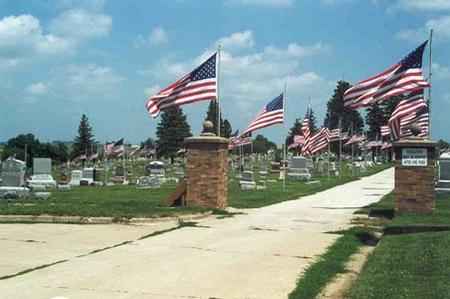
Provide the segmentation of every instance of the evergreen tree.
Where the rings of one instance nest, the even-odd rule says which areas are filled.
[[[95,146],[95,142],[92,128],[89,123],[88,117],[84,113],[81,118],[80,123],[78,129],[78,136],[75,137],[74,143],[72,149],[71,157],[73,158],[78,156],[82,154],[91,155]]]
[[[183,144],[185,138],[192,136],[189,124],[187,122],[186,117],[183,112],[181,108],[174,106],[164,111],[161,115],[161,119],[157,127],[156,135],[158,139],[157,142],[157,152],[158,156],[162,156],[170,158],[172,163],[178,150],[182,148]]]
[[[286,139],[286,143],[289,145],[293,143],[294,137],[296,135],[302,135],[301,126],[302,128],[302,120],[298,118],[295,121],[293,126],[292,126]]]
[[[368,138],[373,140],[377,138],[381,138],[380,130],[381,126],[386,125],[386,119],[384,110],[377,104],[372,104],[367,110],[366,119],[366,123],[368,127],[368,133],[367,131]]]
[[[396,96],[392,97],[386,101],[382,103],[381,107],[383,110],[385,119],[385,123],[387,123],[387,122],[398,104],[404,97],[405,96],[399,95],[401,96]]]
[[[155,148],[155,141],[151,138],[147,138],[145,141],[141,142],[141,146],[142,148],[151,149]]]
[[[324,125],[331,129],[339,128],[339,119],[342,119],[342,131],[351,131],[352,124],[355,132],[361,132],[363,128],[364,124],[363,119],[358,111],[349,108],[344,106],[343,96],[345,92],[350,86],[349,82],[342,81],[338,81],[337,86],[335,90],[333,95],[327,104],[327,111],[326,116],[324,121]]]
[[[230,138],[231,134],[233,133],[232,131],[232,127],[230,123],[226,118],[223,122],[223,134],[221,129],[221,135],[226,138]]]
[[[314,112],[310,107],[309,112],[309,123],[311,134],[315,134],[317,131],[316,119],[314,113]]]
[[[266,153],[271,149],[275,149],[277,148],[276,144],[268,140],[267,138],[260,134],[258,134],[253,141],[253,152],[256,153],[260,153],[264,154]]]
[[[208,108],[207,114],[205,120],[210,120],[213,124],[213,132],[217,134],[217,101],[210,101]],[[232,128],[230,123],[227,119],[223,119],[221,113],[220,118],[220,133],[221,137],[229,138],[229,137],[232,133]]]

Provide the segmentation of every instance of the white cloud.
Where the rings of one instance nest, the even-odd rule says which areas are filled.
[[[234,33],[229,36],[221,38],[216,42],[216,45],[221,45],[224,49],[229,51],[241,49],[245,49],[252,48],[255,44],[254,40],[253,33],[250,29],[245,31],[239,32]]]
[[[429,35],[430,30],[433,29],[434,33],[438,38],[438,40],[443,40],[450,39],[450,15],[448,16],[444,16],[427,21],[422,27],[414,29],[408,29],[400,31],[396,36],[400,39],[409,41],[418,42],[426,40]]]
[[[149,97],[158,93],[162,88],[158,85],[155,85],[144,89],[144,95],[147,97]]]
[[[314,99],[321,99],[316,101],[317,107],[321,107],[332,92],[335,82],[327,80],[315,72],[301,69],[301,62],[304,58],[326,53],[329,47],[321,43],[310,45],[302,45],[295,43],[291,43],[284,47],[268,46],[259,51],[248,45],[254,43],[253,35],[240,32],[221,38],[203,53],[197,57],[184,61],[176,61],[166,58],[161,61],[146,71],[141,71],[141,75],[151,75],[155,84],[151,89],[147,89],[148,94],[153,94],[160,90],[159,86],[164,86],[190,71],[214,52],[218,41],[226,41],[247,40],[247,42],[238,42],[239,47],[225,47],[221,54],[221,75],[220,80],[224,109],[230,108],[238,110],[237,115],[246,120],[252,117],[270,98],[282,92],[285,82],[288,86],[288,93],[292,100],[306,99],[310,96]],[[239,51],[244,46],[248,51],[244,54]],[[247,36],[247,38],[231,38],[237,36]]]
[[[112,27],[112,19],[110,16],[100,13],[93,13],[83,9],[72,9],[64,12],[51,22],[50,27],[51,31],[59,35],[73,38],[77,40],[108,36]]]
[[[435,11],[450,10],[450,0],[398,0],[394,6],[394,8],[407,10],[426,11]]]
[[[38,82],[30,85],[26,88],[26,92],[32,95],[37,96],[46,94],[48,91],[48,85],[42,82]]]
[[[259,6],[278,7],[288,7],[292,6],[295,2],[295,0],[228,0],[224,2],[230,5],[234,5],[255,6]]]
[[[7,60],[9,64],[19,62],[23,58],[27,58],[32,55],[39,54],[56,54],[67,53],[71,47],[71,42],[64,38],[56,35],[43,33],[39,20],[30,15],[22,15],[18,16],[9,16],[0,20],[0,59]]]
[[[158,26],[154,28],[153,28],[148,37],[145,37],[141,35],[138,35],[134,42],[134,48],[138,48],[146,46],[161,46],[167,44],[169,41],[169,36],[167,32],[163,27]]]

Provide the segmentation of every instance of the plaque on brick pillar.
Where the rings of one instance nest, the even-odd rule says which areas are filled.
[[[437,144],[436,142],[417,137],[410,137],[393,143],[395,158],[395,187],[396,211],[401,212],[422,213],[420,214],[432,213],[435,206],[435,184],[436,158],[437,152],[436,148]]]
[[[228,186],[228,139],[219,137],[211,132],[212,122],[206,121],[204,125],[204,131],[200,136],[187,138],[185,139],[186,155],[186,167],[185,171],[186,189],[186,196],[185,201],[187,206],[197,206],[211,208],[223,208],[227,207]]]

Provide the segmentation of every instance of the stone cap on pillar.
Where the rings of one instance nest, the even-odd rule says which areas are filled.
[[[425,139],[420,137],[411,137],[407,138],[401,139],[395,142],[393,142],[393,148],[397,159],[401,159],[401,152],[403,148],[423,148],[427,149],[429,159],[436,159],[437,149],[437,142],[429,139]]]
[[[186,147],[188,147],[204,145],[208,146],[215,145],[214,147],[224,147],[228,145],[229,141],[227,138],[219,137],[217,135],[212,132],[213,128],[213,124],[212,122],[207,120],[203,124],[203,131],[200,136],[191,137],[185,138],[184,143]]]

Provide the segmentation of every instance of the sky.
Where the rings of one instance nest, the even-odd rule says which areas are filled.
[[[74,140],[82,113],[87,114],[98,142],[117,140],[124,137],[127,142],[136,143],[154,136],[159,119],[150,119],[144,106],[146,99],[191,70],[221,45],[223,49],[220,72],[220,95],[223,117],[229,119],[234,129],[243,129],[268,101],[279,95],[287,84],[286,123],[258,131],[276,142],[280,142],[296,119],[304,117],[309,100],[320,125],[326,112],[326,103],[332,95],[337,81],[343,79],[352,83],[368,78],[400,60],[429,37],[429,29],[434,28],[432,70],[432,138],[450,140],[449,120],[450,98],[450,0],[151,0],[0,0],[0,142],[22,133],[34,133],[41,141]],[[207,109],[207,101],[182,107],[194,134],[199,134]],[[428,48],[424,58],[424,73],[428,77]]]

